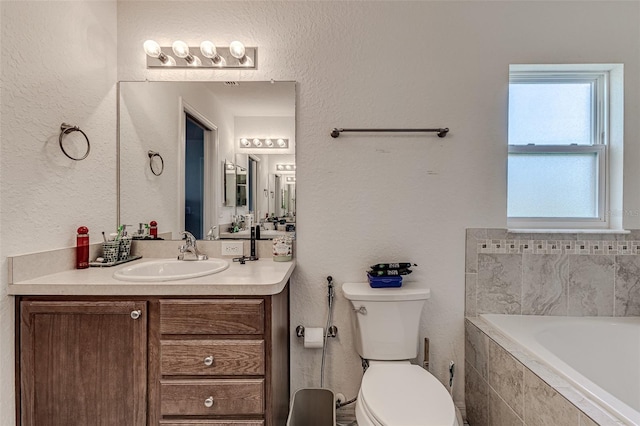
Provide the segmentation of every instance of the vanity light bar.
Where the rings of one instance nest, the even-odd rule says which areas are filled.
[[[296,181],[296,177],[294,176],[290,176],[286,178],[286,182],[289,183],[295,183]]]
[[[281,138],[240,138],[240,148],[263,149],[287,149],[289,146],[289,139]]]
[[[179,41],[174,42],[172,46],[161,46],[153,40],[147,40],[144,44],[144,49],[146,54],[147,68],[155,68],[226,69],[257,69],[257,47],[245,47],[242,43],[234,41],[228,46],[217,47],[210,42],[205,41],[199,47],[188,46],[185,42]]]

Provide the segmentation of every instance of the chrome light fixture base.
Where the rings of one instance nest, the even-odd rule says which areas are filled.
[[[151,57],[146,54],[147,68],[173,68],[196,69],[206,68],[207,69],[257,69],[257,47],[245,47],[245,56],[239,59],[232,55],[229,47],[216,47],[217,54],[224,60],[215,62],[201,54],[199,46],[189,48],[190,56],[199,58],[190,64],[184,59],[175,57],[174,53],[171,46],[162,46],[160,58]],[[174,61],[163,61],[159,59],[168,57],[174,59]]]

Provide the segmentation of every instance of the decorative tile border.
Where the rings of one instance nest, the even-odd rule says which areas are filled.
[[[562,254],[585,255],[636,255],[640,254],[640,241],[636,240],[630,241],[570,240],[517,240],[495,239],[477,239],[477,253],[492,254]]]

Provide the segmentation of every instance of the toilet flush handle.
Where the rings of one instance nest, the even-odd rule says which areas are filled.
[[[367,314],[367,310],[365,306],[361,306],[357,308],[353,308],[353,312],[354,311],[359,314],[365,315]]]

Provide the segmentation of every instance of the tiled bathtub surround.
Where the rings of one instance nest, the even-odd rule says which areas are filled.
[[[466,316],[474,316],[485,313],[587,316],[631,316],[640,315],[640,231],[633,231],[628,234],[528,234],[510,233],[504,229],[468,229],[466,244]]]
[[[471,426],[530,426],[535,425],[572,426],[623,425],[584,397],[576,389],[476,316],[486,313],[526,315],[599,316],[640,316],[640,230],[625,234],[532,234],[510,233],[505,229],[467,229],[466,239],[465,346],[465,394],[467,418]]]
[[[471,426],[592,426],[596,425],[609,426],[620,426],[624,424],[585,398],[570,385],[524,352],[517,346],[497,332],[479,318],[468,318],[465,322],[465,387],[467,420]]]

